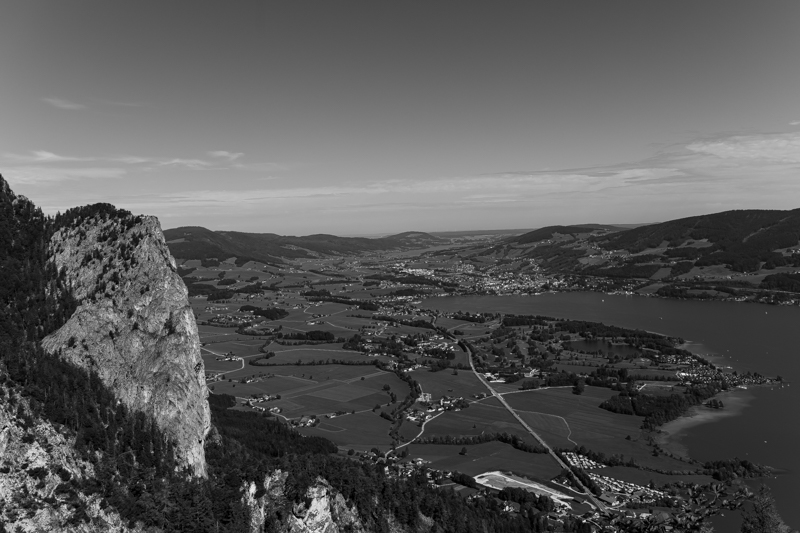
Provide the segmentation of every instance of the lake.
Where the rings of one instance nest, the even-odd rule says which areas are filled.
[[[763,387],[729,393],[723,399],[728,408],[690,420],[685,419],[664,427],[675,435],[671,439],[698,460],[723,459],[737,457],[772,466],[786,472],[777,477],[752,483],[753,488],[763,481],[770,487],[782,517],[794,529],[800,528],[800,506],[796,505],[800,491],[800,424],[795,416],[800,403],[800,383],[791,384],[792,380],[800,375],[800,359],[798,352],[798,332],[800,328],[800,308],[747,303],[676,300],[595,293],[559,293],[534,296],[472,296],[433,298],[424,301],[419,306],[444,311],[495,312],[521,314],[538,314],[556,317],[602,322],[628,328],[639,328],[685,339],[689,350],[707,356],[718,365],[729,365],[740,371],[755,371],[768,376],[780,375],[790,384],[784,387]],[[738,518],[729,516],[713,519],[717,531],[738,531]]]

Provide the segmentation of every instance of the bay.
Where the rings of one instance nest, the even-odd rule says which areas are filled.
[[[800,528],[800,506],[795,505],[800,497],[800,425],[797,414],[800,403],[800,383],[792,384],[791,380],[800,375],[800,357],[798,353],[798,333],[800,329],[800,308],[747,303],[680,300],[577,292],[522,296],[466,296],[434,298],[423,301],[420,307],[446,311],[492,312],[539,315],[602,322],[628,328],[639,328],[685,339],[689,350],[709,357],[716,364],[770,376],[781,375],[788,384],[782,387],[758,387],[727,393],[723,398],[726,409],[683,418],[662,427],[671,434],[669,440],[672,445],[683,448],[693,457],[700,460],[723,459],[737,457],[772,466],[783,471],[777,477],[753,482],[754,487],[763,482],[769,486],[784,520],[794,529]],[[738,517],[729,514],[713,520],[717,531],[738,531]]]

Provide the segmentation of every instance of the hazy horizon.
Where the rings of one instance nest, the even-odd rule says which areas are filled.
[[[466,4],[462,2],[383,4],[350,1],[333,3],[193,2],[47,2],[35,0],[0,5],[0,106],[5,126],[0,133],[0,170],[16,192],[26,195],[48,212],[101,201],[159,217],[164,228],[191,226],[261,233],[363,235],[538,227],[586,223],[648,223],[735,209],[790,209],[800,207],[800,68],[799,3],[780,0],[768,4],[724,1],[651,3],[631,1],[536,4],[520,2]]]

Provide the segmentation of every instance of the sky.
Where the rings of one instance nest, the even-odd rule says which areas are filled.
[[[729,0],[494,2],[450,1],[161,1],[28,1],[0,3],[0,172],[15,190],[53,214],[73,206],[101,202],[159,217],[163,228],[202,226],[212,229],[286,234],[372,235],[414,231],[532,228],[555,224],[654,222],[733,209],[791,209],[800,207],[800,5],[795,0],[760,2]]]

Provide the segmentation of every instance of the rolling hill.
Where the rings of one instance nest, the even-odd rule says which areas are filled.
[[[581,234],[590,234],[600,231],[619,230],[619,228],[609,229],[613,226],[604,226],[592,224],[581,226],[549,226],[537,229],[521,235],[509,238],[505,242],[510,243],[521,244],[534,243],[552,239],[555,235],[561,235],[574,237]]]
[[[697,266],[726,265],[732,270],[739,272],[751,272],[759,269],[762,265],[771,268],[793,263],[782,250],[798,246],[800,242],[800,209],[789,211],[765,210],[739,210],[685,218],[633,229],[597,239],[598,245],[607,250],[621,249],[636,254],[652,250],[658,255],[692,261]]]
[[[341,237],[325,234],[318,234],[298,237],[264,233],[249,233],[230,231],[214,231],[201,227],[182,227],[163,231],[172,256],[181,259],[214,259],[223,260],[235,256],[238,262],[256,260],[268,263],[280,263],[284,259],[295,259],[315,257],[320,254],[329,255],[340,255],[355,254],[372,251],[417,248],[446,243],[447,241],[422,232],[408,232],[375,239],[359,237]]]
[[[699,274],[698,269],[716,266],[721,275],[759,272],[766,275],[778,267],[800,267],[800,209],[788,211],[770,210],[739,210],[685,218],[630,228],[592,224],[569,226],[550,226],[509,238],[487,250],[499,258],[533,258],[546,272],[568,272],[598,276],[660,279]]]

